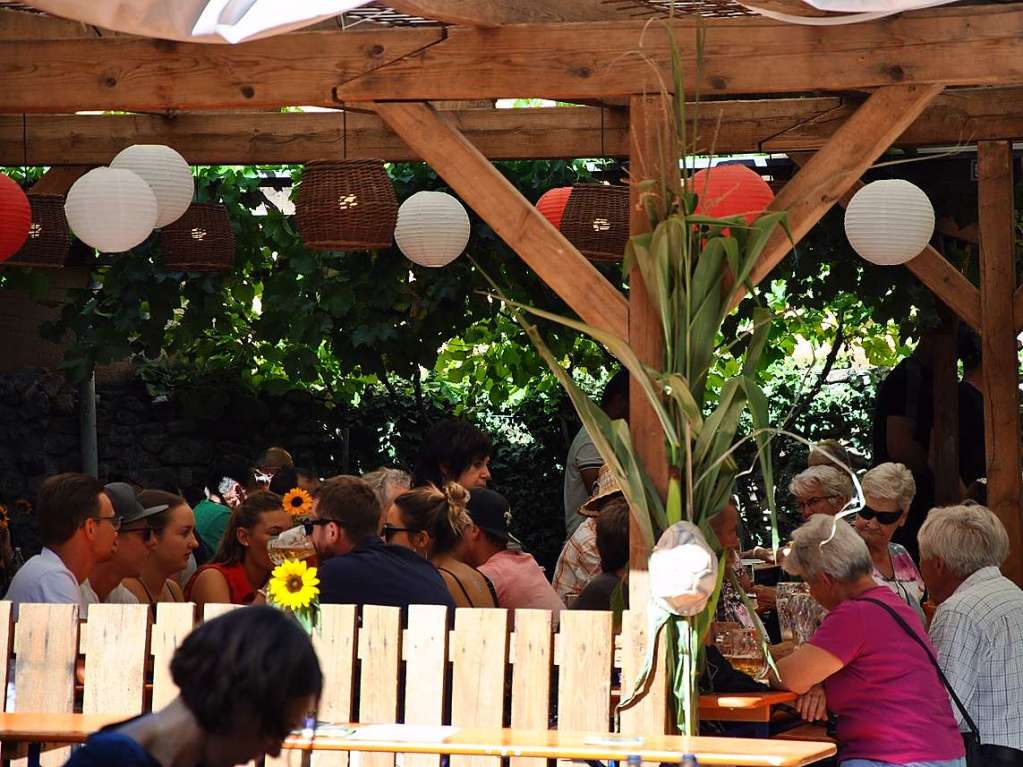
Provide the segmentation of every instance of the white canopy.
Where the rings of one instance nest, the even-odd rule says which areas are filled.
[[[146,37],[192,42],[213,43],[235,43],[284,33],[334,17],[344,12],[368,4],[368,0],[30,0],[32,6],[49,14],[113,30]]]

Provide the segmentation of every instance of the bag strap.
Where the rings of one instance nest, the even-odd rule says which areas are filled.
[[[935,669],[943,685],[950,695],[970,730],[971,734],[980,739],[979,729],[961,701],[941,668],[931,649],[893,608],[880,600],[868,597],[858,597],[855,601],[864,601],[873,603],[879,606],[889,613],[896,622],[925,652],[928,658]]]

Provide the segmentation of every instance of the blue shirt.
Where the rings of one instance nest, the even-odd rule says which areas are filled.
[[[120,767],[161,767],[160,763],[136,741],[129,737],[115,731],[103,730],[90,736],[84,746],[74,751],[64,767],[109,767],[113,765]]]
[[[366,540],[349,553],[326,560],[319,568],[320,590],[319,601],[324,604],[366,604],[405,607],[412,604],[428,604],[445,605],[453,610],[455,605],[441,576],[431,563],[416,553],[403,547],[384,543],[380,538],[374,536]]]

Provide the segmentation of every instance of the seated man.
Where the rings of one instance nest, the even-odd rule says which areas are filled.
[[[476,568],[490,579],[496,591],[499,607],[511,609],[530,608],[560,611],[564,606],[557,594],[532,556],[523,552],[508,550],[508,544],[511,537],[508,530],[509,503],[503,496],[489,489],[479,488],[471,490],[468,506],[468,512],[473,524],[465,531],[459,557],[467,564]]]
[[[1003,524],[988,508],[976,504],[931,509],[918,534],[921,559],[920,569],[931,599],[937,606],[929,631],[940,665],[954,691],[979,729],[983,765],[1023,765],[1023,728],[1020,724],[1023,694],[1023,591],[998,569],[1009,553],[1009,539]],[[961,732],[970,729],[954,705]]]
[[[115,482],[106,485],[104,489],[112,503],[116,514],[121,520],[117,546],[111,558],[96,565],[89,577],[81,585],[83,617],[89,605],[97,603],[120,604],[137,604],[139,599],[120,582],[126,578],[138,578],[157,541],[156,536],[147,524],[147,518],[166,510],[166,504],[144,509],[139,501],[135,489],[127,483]]]
[[[593,494],[579,509],[578,513],[583,519],[564,545],[556,565],[552,584],[561,599],[569,606],[578,596],[590,580],[602,572],[596,533],[597,517],[606,504],[622,496],[622,492],[609,467],[605,464],[600,470]]]
[[[19,603],[82,604],[80,584],[89,577],[98,563],[111,557],[117,545],[118,530],[121,521],[100,481],[85,474],[65,473],[45,479],[39,492],[36,508],[43,550],[27,561],[15,576],[4,598],[14,603],[16,610]]]
[[[620,494],[605,503],[596,520],[596,546],[599,554],[601,573],[589,581],[576,600],[572,605],[572,609],[593,610],[612,610],[612,596],[619,583],[623,585],[623,606],[628,607],[628,589],[625,580],[628,571],[629,557],[629,505]]]
[[[320,602],[324,604],[367,604],[406,607],[412,604],[438,604],[454,609],[454,604],[442,577],[430,562],[408,548],[384,543],[380,536],[382,512],[378,498],[369,484],[357,477],[342,475],[325,482],[315,500],[311,520],[305,525],[321,560],[318,574],[320,581]]]

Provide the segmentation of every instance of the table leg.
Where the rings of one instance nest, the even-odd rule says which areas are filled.
[[[40,767],[41,743],[34,742],[28,744],[27,763],[28,767]]]

